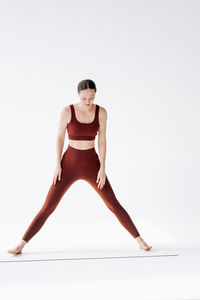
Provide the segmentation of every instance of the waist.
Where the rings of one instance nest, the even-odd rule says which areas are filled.
[[[81,152],[96,152],[96,150],[94,146],[90,148],[85,149],[81,149],[77,148],[74,147],[69,144],[68,145],[67,149],[74,151]]]
[[[95,159],[95,160],[98,159],[98,155],[96,151],[95,147],[94,147],[87,149],[82,150],[77,148],[75,148],[68,144],[68,146],[65,152],[66,157],[68,157],[72,163],[73,162],[75,161],[81,163],[87,160],[89,161]]]
[[[85,150],[93,148],[95,144],[95,140],[77,140],[69,139],[69,144],[70,146],[79,150]]]

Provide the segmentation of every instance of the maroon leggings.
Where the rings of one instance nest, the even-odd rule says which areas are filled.
[[[129,232],[134,238],[138,237],[140,234],[135,226],[126,210],[122,206],[117,199],[111,186],[107,176],[106,177],[105,183],[102,189],[98,188],[96,182],[97,178],[97,174],[99,170],[100,166],[100,162],[99,157],[94,147],[89,149],[83,150],[78,149],[71,147],[70,144],[64,153],[61,162],[61,166],[62,170],[61,175],[61,180],[57,180],[55,185],[52,183],[46,197],[46,199],[43,205],[27,229],[22,238],[24,240],[27,242],[39,231],[46,221],[49,216],[56,208],[60,201],[62,197],[72,184],[77,180],[82,179],[86,181],[93,187],[103,200],[107,207],[113,212],[120,222]]]

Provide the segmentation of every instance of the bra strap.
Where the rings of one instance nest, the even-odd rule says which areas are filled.
[[[96,109],[95,120],[98,120],[99,112],[99,106],[100,105],[96,104]]]
[[[70,122],[74,120],[75,118],[75,113],[73,104],[70,105],[71,111],[71,121]]]

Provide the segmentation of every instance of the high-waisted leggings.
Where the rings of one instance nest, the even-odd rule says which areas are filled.
[[[47,194],[44,204],[34,218],[21,239],[25,240],[27,242],[40,230],[48,218],[57,207],[61,199],[66,192],[72,184],[76,181],[80,179],[87,181],[101,197],[105,204],[114,215],[118,218],[119,222],[123,225],[134,238],[138,237],[140,235],[137,229],[126,210],[125,210],[117,199],[109,181],[107,175],[106,178],[105,183],[101,189],[97,185],[97,176],[100,166],[100,162],[99,157],[94,147],[89,149],[83,150],[77,149],[69,145],[68,146],[62,157],[61,162],[61,166],[62,170],[61,175],[61,179],[56,181],[55,185],[52,183]]]

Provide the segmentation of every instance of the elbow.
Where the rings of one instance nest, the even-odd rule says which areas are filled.
[[[64,143],[64,137],[59,135],[57,137],[57,141],[59,142]]]
[[[106,146],[106,139],[105,138],[103,139],[99,139],[98,141],[98,145],[101,146]]]

